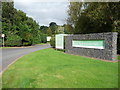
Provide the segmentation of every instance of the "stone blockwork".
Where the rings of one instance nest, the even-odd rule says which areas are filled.
[[[65,36],[65,52],[71,54],[79,55],[84,56],[92,57],[100,59],[110,60],[114,61],[116,60],[117,52],[117,33],[115,32],[110,32],[106,33],[99,33],[89,34],[85,34],[73,35]],[[104,40],[104,49],[86,48],[78,47],[72,47],[72,40]]]

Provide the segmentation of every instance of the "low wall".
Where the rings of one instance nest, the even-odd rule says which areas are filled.
[[[65,52],[71,54],[79,55],[84,56],[94,57],[95,58],[109,60],[114,60],[112,61],[116,60],[117,52],[117,33],[115,32],[109,32],[107,33],[99,33],[89,34],[85,34],[73,35],[65,36]],[[73,40],[103,40],[104,42],[104,48],[100,48],[102,49],[98,48],[90,47],[91,48],[83,47],[77,47],[76,45],[76,48],[73,44]]]

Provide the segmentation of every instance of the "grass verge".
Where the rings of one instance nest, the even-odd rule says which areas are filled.
[[[15,46],[11,47],[0,47],[0,49],[3,48],[18,48],[27,47],[31,47],[29,46],[20,46],[18,47]],[[40,43],[38,44],[35,45],[41,45],[50,44],[48,43]]]
[[[0,75],[0,90],[2,89],[2,75]]]
[[[35,45],[40,45],[49,44],[49,42],[45,43],[41,43]]]
[[[3,74],[2,78],[3,82],[2,81],[3,88],[117,88],[118,86],[118,62],[106,62],[99,60],[89,58],[85,57],[71,55],[60,52],[53,49],[46,49],[38,51],[29,54],[21,58],[7,69]]]
[[[1,48],[13,48],[11,47],[0,47]]]

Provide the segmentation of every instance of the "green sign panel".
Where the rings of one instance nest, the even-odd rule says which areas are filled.
[[[74,47],[78,47],[89,48],[93,48],[100,49],[104,49],[104,40],[73,40],[72,43],[73,48]]]

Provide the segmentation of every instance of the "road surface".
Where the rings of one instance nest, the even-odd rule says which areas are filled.
[[[3,48],[1,53],[0,51],[0,55],[2,52],[2,71],[6,69],[8,65],[9,65],[13,62],[18,58],[22,56],[31,52],[38,51],[36,50],[41,50],[46,48],[50,48],[50,45],[48,44],[44,45],[36,45],[31,47],[23,48]],[[1,72],[1,71],[0,70],[0,72]]]

